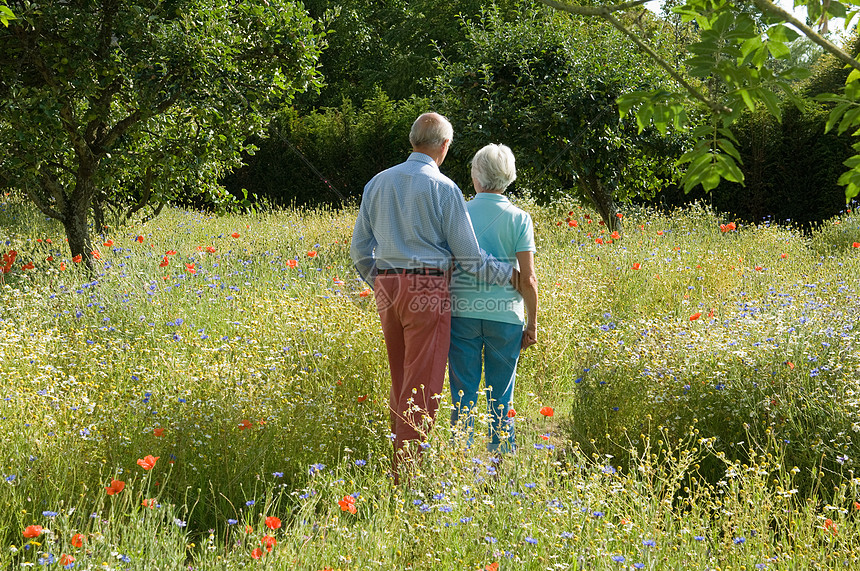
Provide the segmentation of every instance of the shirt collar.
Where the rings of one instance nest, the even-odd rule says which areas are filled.
[[[489,201],[506,203],[510,201],[505,195],[493,193],[482,192],[480,193],[476,193],[473,199],[487,200]]]
[[[413,151],[410,155],[407,160],[412,161],[416,161],[431,165],[438,168],[435,162],[430,156],[423,153]]]

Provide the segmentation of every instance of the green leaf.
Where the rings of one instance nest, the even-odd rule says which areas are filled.
[[[791,51],[788,46],[784,43],[779,41],[768,41],[767,44],[768,49],[772,56],[777,59],[785,59],[791,56]]]

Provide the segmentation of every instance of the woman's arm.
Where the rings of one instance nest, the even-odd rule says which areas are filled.
[[[521,347],[524,349],[533,345],[537,342],[536,329],[538,301],[538,284],[535,272],[534,263],[534,253],[529,251],[525,251],[516,253],[519,266],[520,277],[519,282],[519,291],[523,298],[526,307],[527,315],[527,321],[523,336]]]

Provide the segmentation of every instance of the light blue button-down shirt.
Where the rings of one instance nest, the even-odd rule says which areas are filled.
[[[459,268],[485,282],[502,285],[510,281],[513,269],[511,265],[500,261],[487,254],[480,248],[466,210],[462,193],[455,183],[442,174],[432,157],[414,151],[406,161],[378,174],[366,184],[353,234],[350,253],[354,264],[363,279],[372,287],[378,270],[397,268],[436,268],[448,272],[455,258]]]

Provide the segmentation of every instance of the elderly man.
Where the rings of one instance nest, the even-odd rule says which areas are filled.
[[[379,173],[366,185],[352,238],[351,257],[360,275],[374,290],[387,350],[392,382],[389,403],[395,450],[393,471],[396,484],[399,478],[398,465],[407,441],[423,440],[434,420],[443,388],[450,337],[451,308],[448,281],[454,258],[460,268],[484,282],[500,285],[517,284],[518,272],[511,265],[497,260],[480,249],[465,208],[465,201],[458,186],[439,171],[454,136],[450,121],[437,113],[424,113],[414,122],[409,137],[413,151],[405,162]]]

